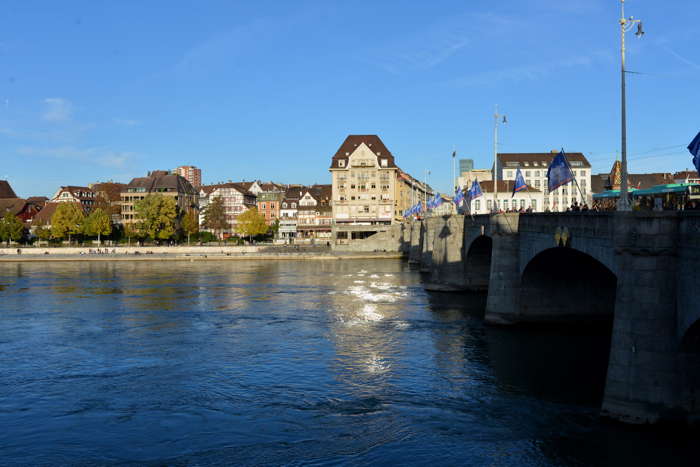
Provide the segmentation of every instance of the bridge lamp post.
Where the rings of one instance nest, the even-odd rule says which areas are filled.
[[[619,22],[621,30],[621,180],[620,195],[617,206],[617,211],[630,211],[631,207],[628,197],[628,177],[627,154],[627,142],[626,103],[626,81],[625,54],[625,34],[631,30],[636,25],[637,27],[636,36],[641,38],[644,34],[641,21],[633,17],[625,18],[624,1],[626,0],[621,0],[621,17]]]
[[[498,113],[498,105],[495,106],[494,121],[494,169],[493,173],[494,195],[494,210],[497,214],[499,210],[498,203],[498,188],[497,184],[498,178],[498,163],[497,159],[498,151],[498,129],[499,123],[506,124],[507,120],[506,116]]]

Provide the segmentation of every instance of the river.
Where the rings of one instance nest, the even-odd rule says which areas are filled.
[[[609,329],[513,329],[483,325],[484,297],[473,295],[431,294],[423,290],[420,274],[399,260],[345,260],[341,261],[46,263],[0,263],[0,465],[141,465],[229,465],[292,464],[532,466],[577,465],[692,465],[699,439],[696,433],[626,427],[598,419],[609,347]]]

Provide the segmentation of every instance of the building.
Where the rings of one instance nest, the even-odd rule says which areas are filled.
[[[174,169],[173,173],[178,175],[186,179],[195,189],[199,189],[202,184],[202,176],[201,169],[194,166],[181,166]]]
[[[700,184],[700,177],[697,171],[691,171],[687,170],[685,171],[677,172],[673,174],[673,183],[691,183]],[[659,184],[668,183],[668,182],[664,182]]]
[[[544,192],[543,199],[543,211],[564,211],[575,202],[582,204],[592,205],[591,178],[591,165],[582,153],[565,153],[576,181],[558,188],[551,193],[547,193],[548,180],[547,175],[548,168],[553,159],[561,151],[555,150],[548,153],[498,153],[498,180],[514,180],[519,167],[527,184],[537,190]]]
[[[265,217],[267,225],[272,225],[279,220],[281,203],[284,197],[286,190],[284,186],[270,182],[264,183],[258,181],[253,184],[249,190],[257,195],[257,211]]]
[[[533,212],[541,212],[545,210],[544,204],[545,196],[544,192],[534,187],[528,185],[527,190],[513,194],[513,190],[514,180],[509,180],[505,181],[499,180],[498,185],[498,193],[494,194],[494,184],[492,180],[480,182],[480,184],[483,196],[473,199],[465,212],[473,214],[487,214],[496,211],[523,211],[531,208]]]
[[[632,189],[644,189],[659,185],[685,182],[687,176],[692,184],[695,176],[697,180],[697,172],[677,172],[676,174],[664,173],[632,174],[628,174],[628,187]],[[621,163],[619,160],[614,162],[610,172],[592,175],[591,184],[591,190],[593,194],[601,193],[610,190],[619,190],[621,183]]]
[[[377,135],[348,135],[332,158],[330,169],[332,180],[333,237],[342,243],[346,240],[361,239],[387,229],[390,225],[403,221],[403,212],[411,206],[411,201],[421,200],[418,191],[431,191],[425,184],[417,183],[417,180],[404,172],[396,165],[394,157]]]
[[[462,173],[458,178],[457,182],[458,186],[468,189],[471,185],[474,180],[478,181],[480,183],[487,181],[491,181],[493,177],[493,169],[472,169],[471,171]]]
[[[462,175],[467,172],[474,170],[474,163],[473,159],[459,159],[459,170],[458,175]]]
[[[17,196],[10,185],[8,181],[4,180],[0,180],[0,199],[7,198],[17,198]]]
[[[58,203],[63,202],[74,202],[80,204],[86,214],[88,214],[94,207],[97,201],[97,193],[88,187],[74,186],[61,186],[59,190],[58,190],[49,201]]]
[[[332,185],[314,185],[310,187],[304,187],[301,197],[298,202],[297,215],[296,236],[295,243],[306,243],[329,242],[332,235]]]
[[[121,222],[125,225],[132,224],[139,221],[135,210],[135,204],[150,194],[157,194],[174,198],[180,214],[191,210],[196,210],[198,205],[198,194],[194,187],[182,176],[164,171],[157,170],[148,173],[146,177],[133,178],[121,193]]]
[[[121,222],[121,208],[122,204],[121,197],[121,193],[126,191],[127,185],[122,183],[108,182],[97,182],[88,186],[96,193],[96,206],[102,208],[111,217],[112,223],[116,224]]]
[[[223,231],[223,235],[229,235],[235,233],[236,223],[236,218],[242,213],[249,209],[256,207],[256,195],[248,190],[252,186],[252,182],[229,182],[217,184],[201,186],[199,190],[199,206],[200,210],[199,215],[200,226],[203,230],[208,231],[204,228],[205,212],[208,205],[216,198],[221,198],[223,202],[226,218],[230,228]]]
[[[278,239],[286,243],[293,243],[297,236],[297,218],[299,203],[305,191],[305,187],[301,185],[290,185],[285,192],[280,208],[280,221],[278,233]]]

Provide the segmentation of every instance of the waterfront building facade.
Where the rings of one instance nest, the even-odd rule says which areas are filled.
[[[566,153],[566,157],[573,173],[576,183],[572,182],[558,188],[551,193],[547,192],[548,181],[547,176],[548,168],[553,159],[560,151],[554,150],[548,153],[498,153],[498,180],[513,181],[519,167],[527,184],[537,190],[544,193],[542,210],[547,211],[564,211],[575,203],[592,205],[591,178],[591,165],[584,155],[576,152]]]
[[[190,210],[196,210],[198,205],[198,195],[196,189],[184,178],[176,174],[172,174],[166,171],[157,170],[148,173],[146,177],[133,178],[121,193],[121,221],[123,225],[133,224],[139,220],[135,210],[135,204],[150,194],[159,194],[168,197],[172,197],[176,202],[178,209],[181,214]]]
[[[205,231],[208,230],[203,226],[205,210],[212,200],[218,197],[222,198],[227,221],[229,225],[229,229],[223,231],[223,235],[229,235],[235,232],[236,225],[238,216],[249,209],[256,207],[256,195],[249,190],[252,184],[249,182],[229,182],[218,184],[201,186],[199,192],[199,212],[200,228]]]
[[[295,243],[307,243],[326,242],[330,241],[332,230],[332,185],[314,185],[304,189],[299,201],[297,212],[297,234]]]
[[[411,206],[411,200],[420,200],[420,192],[432,191],[427,186],[406,174],[396,165],[394,157],[377,135],[349,135],[332,158],[330,169],[332,180],[332,201],[333,237],[342,241],[365,238],[392,225],[403,221],[403,212]]]
[[[545,210],[544,203],[545,196],[542,191],[534,187],[528,185],[526,190],[513,194],[513,180],[498,181],[498,192],[494,194],[494,184],[492,180],[480,182],[480,185],[483,195],[470,202],[465,201],[467,209],[464,210],[465,213],[478,214],[487,214],[495,211],[502,212],[517,212],[521,211],[542,212]]]
[[[92,210],[97,200],[97,193],[93,190],[87,187],[75,186],[61,186],[57,192],[53,196],[49,201],[57,203],[66,202],[72,202],[79,203],[86,214]]]

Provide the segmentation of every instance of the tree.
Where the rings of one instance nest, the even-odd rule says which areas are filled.
[[[23,236],[24,226],[20,219],[8,211],[0,220],[0,238],[9,244],[12,241],[18,240]]]
[[[84,233],[89,236],[98,236],[98,245],[101,244],[101,235],[110,235],[112,231],[112,228],[110,216],[101,208],[96,208],[89,214],[84,223]]]
[[[189,210],[183,219],[182,224],[183,229],[187,235],[187,240],[188,246],[190,243],[190,236],[199,233],[199,218],[198,213],[194,210]]]
[[[219,197],[214,197],[204,211],[204,222],[203,224],[205,228],[213,230],[215,232],[219,231],[221,236],[224,230],[230,228],[230,225],[226,217],[225,208],[223,202],[223,198]]]
[[[143,235],[155,239],[169,239],[176,233],[177,205],[175,199],[158,194],[152,194],[147,196],[142,200],[135,203],[135,210],[139,219],[138,228]]]
[[[78,203],[66,202],[61,202],[57,207],[51,219],[52,231],[53,236],[57,238],[63,238],[68,237],[69,244],[71,240],[71,235],[77,234],[81,232],[85,217],[82,208]]]
[[[35,230],[34,235],[40,239],[40,240],[49,241],[52,236],[52,232],[50,228],[49,228],[45,225],[39,225]]]
[[[266,233],[269,229],[264,216],[258,213],[257,208],[251,208],[237,217],[236,231],[243,236],[248,236],[252,241],[252,237]]]

